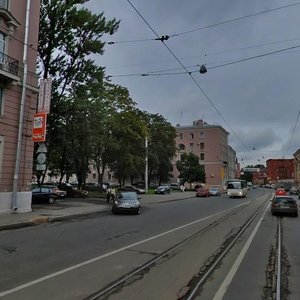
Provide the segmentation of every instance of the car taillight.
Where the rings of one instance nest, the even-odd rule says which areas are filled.
[[[273,202],[272,207],[279,207],[279,204],[278,203],[274,203]]]

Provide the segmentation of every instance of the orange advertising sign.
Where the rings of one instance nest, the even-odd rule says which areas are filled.
[[[33,127],[32,134],[32,140],[35,142],[44,142],[46,139],[46,124],[47,114],[45,113],[38,113],[34,115]]]

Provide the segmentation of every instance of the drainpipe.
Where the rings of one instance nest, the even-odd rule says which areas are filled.
[[[28,71],[27,58],[27,52],[29,24],[30,4],[31,0],[27,0],[26,14],[25,29],[24,43],[23,58],[23,62],[24,68],[23,75],[22,90],[20,108],[19,121],[18,136],[16,154],[16,160],[13,181],[12,204],[12,208],[15,212],[18,208],[17,198],[18,186],[19,173],[20,165],[21,151],[23,131],[24,121],[24,110],[26,95],[27,72]]]

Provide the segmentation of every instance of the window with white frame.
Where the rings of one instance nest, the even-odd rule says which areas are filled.
[[[0,87],[0,115],[3,115],[3,111],[4,103],[3,97],[4,91],[3,93],[3,88]]]
[[[6,37],[1,31],[0,33],[0,63],[4,63],[5,61],[5,55],[6,41]]]
[[[8,9],[8,0],[0,0],[0,8],[3,8]]]
[[[2,136],[0,136],[0,182],[1,184],[2,174],[2,167],[3,161],[4,145],[4,137]]]

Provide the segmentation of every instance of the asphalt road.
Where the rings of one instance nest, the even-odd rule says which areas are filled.
[[[270,192],[262,189],[252,190],[247,197],[243,199],[231,199],[226,196],[205,198],[194,198],[164,203],[155,203],[144,206],[141,215],[116,215],[106,214],[66,222],[42,225],[37,227],[27,228],[12,231],[0,232],[0,295],[5,299],[46,299],[82,299],[105,286],[156,255],[207,225],[226,210],[244,203],[250,203]],[[108,299],[132,299],[137,297],[141,299],[176,299],[180,288],[185,286],[187,280],[192,277],[211,252],[219,247],[222,240],[246,214],[248,210],[244,209],[243,214],[233,217],[221,228],[216,228],[213,234],[203,235],[185,248],[174,253],[174,259],[170,259],[138,278],[126,288],[114,292]],[[226,291],[225,299],[237,299],[234,292],[244,288],[244,282],[251,282],[251,287],[259,296],[272,238],[274,217],[267,213],[246,257],[231,284],[233,288]],[[298,219],[287,218],[285,224],[285,242],[289,251],[290,262],[295,265],[293,269],[293,276],[290,280],[293,292],[296,291],[299,280],[299,241],[293,238],[297,231]],[[207,293],[203,292],[201,299],[208,299],[218,288],[227,271],[221,271],[216,284],[207,285]],[[231,266],[238,254],[237,249],[233,256],[224,261],[224,265]],[[241,241],[240,248],[244,247]]]

